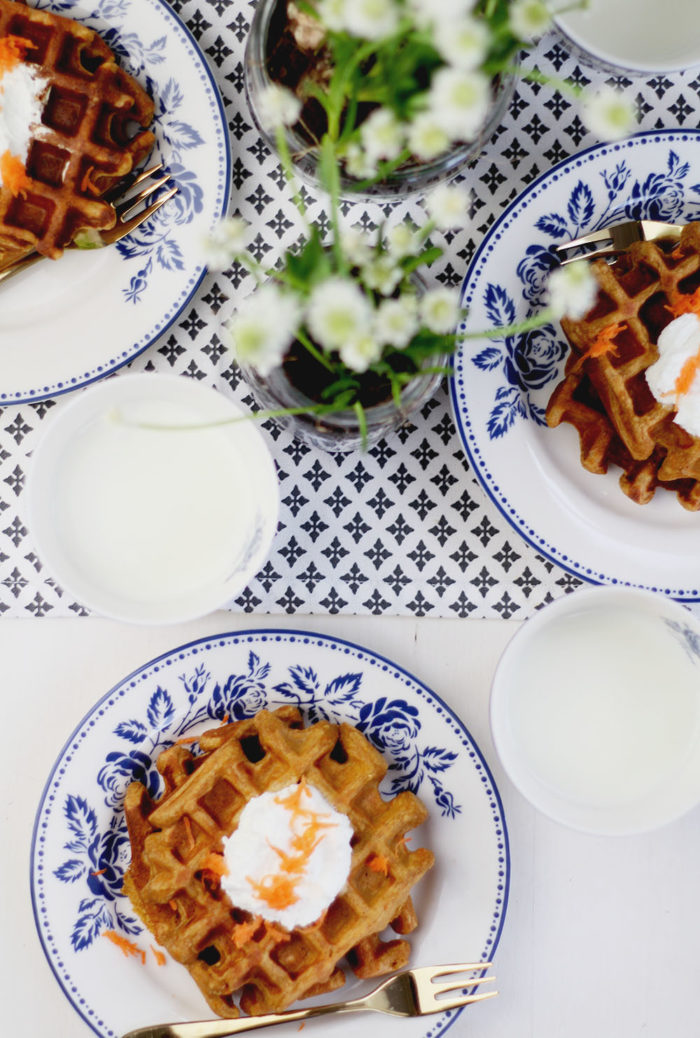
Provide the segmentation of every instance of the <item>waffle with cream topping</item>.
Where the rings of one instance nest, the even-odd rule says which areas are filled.
[[[164,751],[156,762],[166,789],[155,803],[141,784],[132,782],[126,793],[125,809],[133,859],[123,885],[141,919],[172,956],[187,967],[213,1011],[222,1016],[237,1017],[239,1009],[251,1014],[280,1011],[296,1000],[340,987],[346,979],[339,962],[344,956],[359,977],[377,976],[400,968],[408,962],[409,943],[400,938],[385,941],[379,936],[389,924],[400,936],[411,931],[417,922],[410,896],[411,888],[433,864],[433,854],[425,849],[407,850],[404,835],[427,818],[425,808],[411,792],[403,792],[387,801],[377,789],[388,768],[384,759],[354,727],[321,721],[304,729],[298,710],[285,707],[208,731],[198,739],[202,754],[196,757],[182,744]],[[223,839],[231,835],[247,802],[265,792],[279,790],[302,780],[315,787],[335,810],[347,814],[353,829],[351,869],[344,887],[315,924],[286,930],[236,907],[222,890],[219,876],[209,866],[213,855],[221,855]]]
[[[581,320],[562,319],[562,326],[571,346],[563,380],[556,388],[547,406],[547,422],[552,428],[565,421],[578,429],[582,465],[591,472],[605,473],[611,463],[623,469],[619,486],[636,503],[648,503],[658,487],[673,491],[687,510],[700,509],[700,438],[690,435],[674,421],[675,407],[657,401],[648,386],[644,372],[658,359],[657,339],[663,330],[687,305],[700,286],[700,222],[684,226],[679,243],[636,242],[610,266],[602,258],[590,264],[600,290],[594,307]]]
[[[22,42],[23,60],[44,85],[41,124],[31,128],[31,139],[20,186],[0,183],[0,269],[32,249],[56,259],[81,230],[113,228],[116,218],[114,207],[103,198],[151,152],[155,137],[147,128],[153,119],[154,103],[135,79],[118,65],[112,51],[96,32],[77,22],[45,10],[32,9],[19,0],[0,0],[0,44],[6,36]]]

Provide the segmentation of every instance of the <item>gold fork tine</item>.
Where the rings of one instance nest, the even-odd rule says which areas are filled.
[[[612,240],[610,229],[604,229],[580,237],[572,240],[564,244],[555,247],[554,251],[558,253],[563,253],[575,248],[605,240]]]
[[[493,990],[486,992],[481,992],[471,995],[467,995],[460,997],[455,997],[454,999],[442,998],[436,1001],[436,1005],[441,1011],[445,1011],[456,1008],[459,1008],[489,999],[494,997],[499,994],[497,990]]]
[[[171,179],[169,174],[166,173],[157,180],[152,181],[138,193],[124,201],[121,205],[115,206],[118,220],[122,220],[126,216],[141,203],[151,196]],[[140,181],[136,181],[131,186],[133,189]]]
[[[127,220],[119,221],[111,230],[100,232],[100,236],[104,245],[110,245],[120,240],[147,220],[178,192],[178,187],[174,186],[145,209]]]
[[[450,981],[439,984],[434,982],[432,984],[432,995],[437,996],[452,991],[464,991],[483,983],[495,981],[495,976],[486,976],[473,979],[463,980],[457,983]]]

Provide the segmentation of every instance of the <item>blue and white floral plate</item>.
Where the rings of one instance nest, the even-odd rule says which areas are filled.
[[[131,674],[99,701],[71,735],[49,778],[36,819],[31,858],[31,884],[36,923],[48,961],[71,1004],[98,1035],[112,1038],[138,1025],[211,1016],[209,1009],[182,966],[171,960],[158,966],[149,933],[145,932],[120,888],[130,854],[121,802],[128,783],[136,778],[157,794],[160,779],[153,763],[160,751],[178,739],[195,735],[225,718],[240,719],[268,706],[298,704],[309,723],[322,719],[354,723],[387,758],[390,767],[382,788],[388,795],[408,788],[418,793],[429,811],[428,821],[412,836],[413,846],[426,845],[434,851],[437,863],[413,892],[420,925],[411,939],[414,965],[491,959],[499,939],[507,905],[510,866],[507,833],[500,797],[483,756],[464,725],[438,697],[399,666],[367,650],[327,636],[276,630],[219,635],[177,648]],[[381,1025],[388,1038],[437,1038],[460,1014],[451,1012],[421,1020],[386,1019]],[[143,949],[146,961],[124,956],[103,932],[116,931]],[[367,1026],[362,1017],[349,1016],[333,1022],[346,1038],[361,1038]],[[363,993],[373,985],[349,978],[342,997]],[[297,1025],[287,1025],[282,1033],[297,1035]]]
[[[227,125],[218,91],[198,45],[165,0],[31,0],[34,6],[77,19],[98,31],[115,52],[121,64],[142,83],[154,99],[156,145],[148,164],[161,160],[180,190],[153,218],[116,246],[89,252],[68,251],[59,261],[42,263],[3,288],[0,321],[0,406],[35,401],[68,392],[102,377],[132,360],[152,343],[178,318],[204,276],[200,240],[227,209],[230,178],[230,150]]]
[[[455,359],[451,391],[456,423],[472,467],[485,490],[514,528],[543,555],[588,582],[637,586],[689,601],[700,599],[700,515],[685,511],[672,493],[658,492],[651,503],[638,507],[621,492],[613,465],[605,476],[591,474],[580,466],[578,436],[571,426],[548,429],[544,416],[546,404],[563,371],[567,343],[560,328],[549,325],[526,335],[499,339],[464,340]],[[537,311],[543,304],[543,287],[555,262],[552,247],[585,233],[634,217],[681,223],[700,219],[700,132],[675,130],[644,133],[622,142],[595,147],[566,160],[532,183],[502,214],[485,237],[470,266],[463,287],[463,304],[469,311],[465,324],[466,331],[506,326]]]

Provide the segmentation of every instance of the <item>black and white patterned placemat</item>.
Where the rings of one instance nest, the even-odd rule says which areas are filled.
[[[288,433],[265,426],[280,476],[282,504],[279,531],[268,563],[230,608],[237,611],[268,613],[342,613],[456,617],[525,618],[541,605],[581,582],[542,557],[511,528],[485,495],[469,467],[454,426],[447,391],[443,388],[412,425],[365,454],[331,456],[297,445]],[[256,227],[255,247],[268,261],[298,236],[298,225],[276,162],[259,139],[248,110],[243,87],[243,51],[253,5],[245,0],[171,0],[207,56],[223,97],[233,143],[232,211],[237,210]],[[435,281],[459,286],[476,246],[500,211],[534,178],[568,155],[598,142],[585,129],[570,102],[548,88],[522,82],[518,87],[504,122],[466,178],[473,191],[473,220],[468,230],[445,236],[446,254],[430,273]],[[0,613],[7,616],[80,615],[86,610],[63,593],[41,565],[22,514],[26,464],[53,401],[0,409]],[[208,276],[182,318],[159,341],[130,365],[130,370],[165,371],[200,379],[246,404],[253,402],[231,365],[220,335],[221,312],[227,297],[246,294],[253,286],[240,270]],[[635,102],[639,129],[700,126],[700,76],[696,73],[615,80]],[[548,35],[525,59],[525,65],[581,82],[607,79],[572,58],[555,34]],[[375,223],[382,214],[378,205],[356,206],[352,221]],[[418,201],[399,203],[399,215],[419,215]],[[311,199],[310,216],[319,215],[322,204]]]

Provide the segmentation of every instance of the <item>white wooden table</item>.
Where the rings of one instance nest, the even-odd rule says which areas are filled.
[[[0,682],[4,705],[4,750],[1,762],[3,855],[0,859],[0,1035],[15,1038],[87,1038],[92,1032],[70,1006],[48,967],[35,930],[28,884],[29,851],[35,811],[51,766],[69,734],[94,702],[131,671],[167,649],[212,633],[259,627],[313,630],[350,640],[397,661],[433,689],[463,718],[489,763],[502,796],[509,832],[512,868],[509,906],[495,962],[500,997],[465,1011],[451,1030],[452,1035],[486,1038],[697,1038],[700,985],[700,884],[697,879],[700,856],[700,810],[649,836],[620,839],[595,838],[569,831],[539,815],[512,787],[495,757],[488,724],[489,686],[500,653],[519,625],[514,621],[241,616],[219,613],[194,623],[168,628],[140,628],[98,619],[4,619],[0,625]]]

